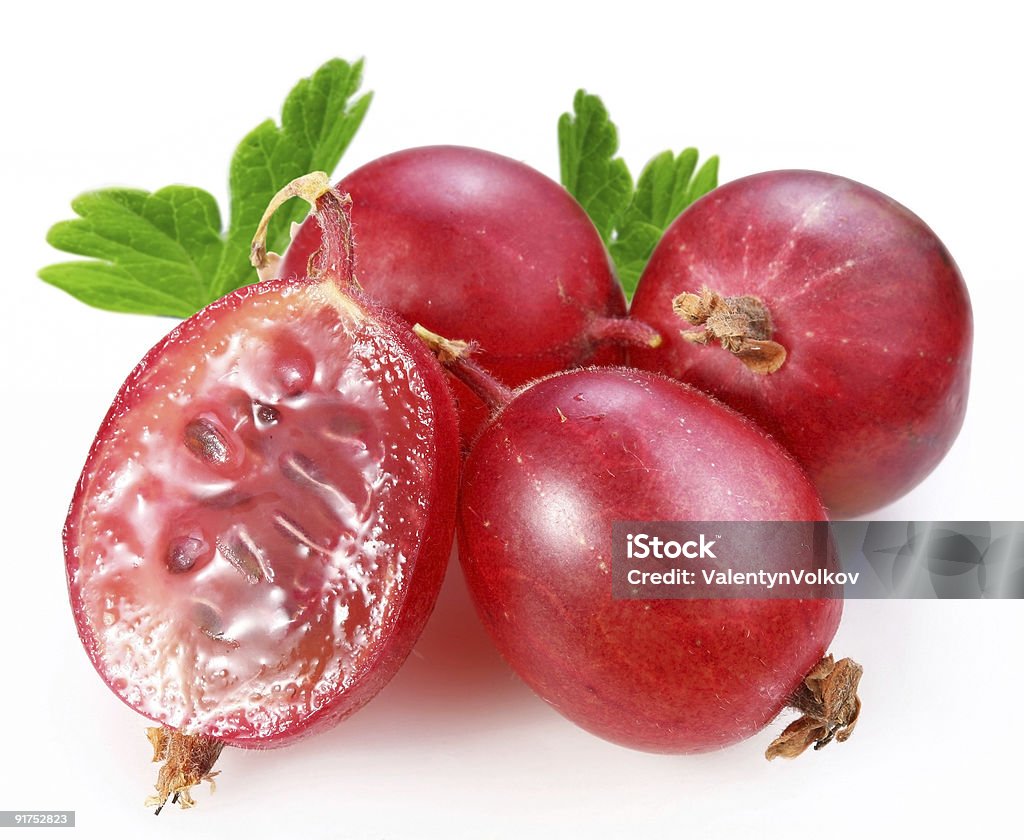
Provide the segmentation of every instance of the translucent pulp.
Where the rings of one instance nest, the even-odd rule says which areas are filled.
[[[326,283],[253,286],[219,302],[175,330],[132,374],[103,424],[81,480],[66,528],[69,585],[79,629],[95,665],[119,697],[145,715],[177,729],[235,741],[267,739],[300,727],[371,667],[404,599],[410,561],[419,550],[429,511],[434,451],[432,402],[419,370],[388,329]]]

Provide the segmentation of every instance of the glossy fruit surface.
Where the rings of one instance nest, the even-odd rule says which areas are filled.
[[[352,216],[357,248],[356,276],[368,295],[408,320],[450,337],[478,342],[480,362],[509,385],[592,361],[613,363],[622,359],[620,348],[607,344],[597,353],[600,340],[617,337],[615,319],[625,315],[625,302],[602,241],[583,209],[560,185],[520,162],[489,152],[465,147],[437,146],[404,150],[373,161],[342,179],[337,189],[352,196]],[[280,269],[280,276],[301,275],[320,240],[315,221],[307,221],[296,235]],[[467,439],[488,413],[468,390],[457,384],[455,388]]]
[[[626,746],[658,752],[694,752],[725,746],[754,734],[778,714],[801,681],[821,659],[836,630],[842,610],[841,599],[790,599],[620,600],[612,597],[611,529],[614,521],[824,520],[826,515],[815,490],[794,461],[750,422],[696,390],[646,372],[617,369],[588,369],[554,376],[521,390],[480,434],[465,464],[459,519],[460,559],[481,618],[503,655],[526,682],[562,714],[591,732]],[[762,569],[791,569],[795,547],[783,541],[764,551]]]
[[[971,308],[965,285],[949,253],[931,230],[914,214],[884,195],[852,180],[817,172],[779,170],[727,183],[690,207],[667,229],[639,283],[630,314],[658,328],[665,341],[659,349],[631,351],[631,363],[667,374],[709,392],[762,425],[802,463],[834,514],[863,514],[891,502],[919,483],[947,453],[961,427],[967,402],[972,338]],[[772,373],[755,372],[712,339],[707,346],[692,341],[699,329],[673,314],[673,299],[683,292],[698,296],[705,288],[725,298],[755,297],[766,309],[771,327],[761,335],[784,347],[785,361]],[[735,321],[724,326],[724,333],[737,330]]]
[[[139,713],[172,729],[241,746],[273,746],[340,720],[371,698],[395,672],[416,640],[438,593],[452,538],[457,467],[457,420],[440,368],[402,326],[327,280],[260,283],[229,294],[180,325],[151,351],[124,383],[99,431],[74,497],[64,532],[68,580],[78,630],[96,669],[116,694]]]

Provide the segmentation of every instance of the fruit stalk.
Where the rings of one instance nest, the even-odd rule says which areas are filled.
[[[310,204],[321,234],[319,247],[309,256],[306,275],[313,279],[333,279],[340,287],[359,286],[355,278],[353,239],[350,213],[351,197],[333,188],[325,172],[313,172],[295,179],[278,192],[267,207],[254,236],[250,252],[250,261],[263,280],[277,277],[281,256],[266,250],[266,238],[271,218],[280,206],[293,197],[302,198]]]
[[[586,330],[587,337],[596,344],[607,342],[616,342],[627,345],[654,348],[660,347],[662,343],[662,337],[654,328],[641,321],[627,317],[617,317],[599,316],[592,319]]]
[[[471,355],[475,349],[474,343],[457,340],[451,340],[430,331],[417,323],[412,330],[435,355],[442,366],[469,388],[485,403],[492,413],[498,411],[510,402],[514,395],[513,391],[472,360]]]

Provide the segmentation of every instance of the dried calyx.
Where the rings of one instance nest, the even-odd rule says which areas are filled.
[[[222,741],[206,736],[185,734],[167,727],[150,727],[145,731],[154,749],[153,762],[164,762],[160,769],[156,786],[157,794],[148,798],[145,803],[147,807],[157,806],[155,813],[159,814],[169,799],[184,809],[193,807],[195,803],[190,794],[191,788],[203,781],[209,781],[212,792],[215,788],[214,778],[218,773],[211,770],[225,745]]]
[[[815,750],[821,749],[833,740],[844,743],[852,734],[861,710],[861,702],[856,692],[863,672],[862,666],[847,657],[835,663],[831,654],[821,659],[790,698],[789,705],[802,712],[802,716],[788,726],[769,746],[765,754],[768,761],[777,757],[794,758],[813,745]]]
[[[706,345],[717,340],[722,347],[732,353],[752,371],[759,374],[768,374],[777,371],[786,359],[786,350],[782,345],[772,340],[773,327],[768,309],[760,299],[750,296],[724,297],[704,286],[699,294],[683,293],[673,299],[673,311],[697,329],[683,330],[681,336],[694,343]]]

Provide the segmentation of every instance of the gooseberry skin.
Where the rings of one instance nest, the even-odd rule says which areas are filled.
[[[624,746],[662,753],[691,753],[723,747],[755,734],[778,714],[801,681],[823,655],[838,626],[843,601],[829,598],[800,599],[615,600],[612,596],[611,526],[613,521],[826,520],[818,494],[794,461],[749,421],[696,390],[646,372],[622,369],[588,369],[553,376],[520,390],[481,433],[465,462],[459,512],[460,560],[479,615],[501,653],[528,685],[563,715],[590,732]],[[794,552],[782,551],[762,558],[765,570],[791,569]]]
[[[640,280],[630,314],[658,329],[664,340],[660,348],[630,350],[630,363],[696,385],[759,423],[799,460],[834,515],[864,515],[897,499],[922,481],[948,452],[961,427],[967,405],[972,341],[972,314],[966,286],[949,252],[921,219],[887,196],[852,180],[816,171],[775,171],[751,176],[723,185],[691,206],[665,232]],[[787,350],[786,360],[774,374],[754,373],[724,349],[690,343],[680,334],[691,327],[672,313],[672,298],[683,292],[699,293],[703,286],[724,296],[753,295],[767,306],[774,328],[773,339]]]
[[[509,386],[584,363],[621,363],[624,352],[612,343],[598,347],[601,335],[598,318],[624,318],[627,306],[601,238],[583,209],[562,186],[519,161],[487,151],[460,146],[432,146],[404,150],[376,159],[346,176],[336,187],[351,196],[357,255],[356,276],[369,296],[408,320],[455,339],[477,342],[479,362]],[[308,259],[321,242],[315,219],[308,219],[296,233],[278,272],[283,277],[305,274]],[[489,414],[480,401],[460,383],[453,383],[467,441]]]
[[[70,599],[81,640],[99,674],[121,701],[165,727],[243,747],[278,747],[337,723],[371,699],[391,678],[411,650],[434,606],[452,543],[458,470],[457,416],[441,369],[402,322],[329,279],[263,282],[232,292],[181,324],[148,353],[123,384],[99,430],[78,483],[63,533]]]

